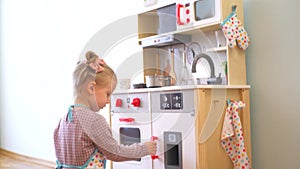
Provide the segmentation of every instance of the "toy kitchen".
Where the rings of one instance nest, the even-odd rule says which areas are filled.
[[[138,84],[131,84],[129,89],[116,90],[111,97],[111,125],[114,137],[122,144],[128,145],[153,140],[157,141],[158,148],[156,155],[143,157],[138,160],[112,163],[112,169],[216,169],[251,168],[250,105],[249,91],[251,87],[246,84],[245,44],[240,44],[236,38],[236,44],[232,44],[227,33],[223,27],[227,20],[237,20],[239,24],[243,22],[243,0],[189,0],[185,1],[179,0],[175,1],[161,0],[145,0],[143,9],[138,15],[138,43],[143,49],[143,72],[144,81]]]

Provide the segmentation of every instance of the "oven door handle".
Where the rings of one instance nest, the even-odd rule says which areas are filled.
[[[151,140],[153,141],[158,140],[158,137],[156,136],[151,136]]]
[[[152,160],[159,159],[159,156],[157,155],[151,155],[151,158]],[[151,140],[153,141],[157,141],[158,139],[158,137],[156,136],[151,136]]]
[[[124,122],[131,123],[135,121],[135,119],[133,118],[119,118],[119,119],[120,122]]]
[[[151,155],[151,158],[152,160],[159,159],[159,156],[157,155]]]

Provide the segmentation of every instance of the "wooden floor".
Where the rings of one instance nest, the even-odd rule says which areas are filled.
[[[29,157],[21,155],[11,152],[1,149],[0,150],[0,169],[53,169],[55,168],[55,164],[53,162],[49,162],[47,161]]]

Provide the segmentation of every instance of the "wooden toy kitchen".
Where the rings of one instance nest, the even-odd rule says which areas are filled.
[[[138,16],[138,42],[143,48],[143,64],[144,83],[143,87],[116,91],[111,97],[111,125],[113,130],[120,133],[112,133],[121,144],[129,144],[137,142],[141,142],[151,139],[158,141],[158,151],[156,156],[144,157],[137,161],[121,162],[113,162],[113,169],[216,169],[251,168],[250,107],[249,92],[250,86],[246,84],[246,76],[245,51],[250,42],[247,34],[242,25],[243,21],[243,0],[238,0],[144,0],[144,5]],[[156,80],[162,82],[157,84]]]

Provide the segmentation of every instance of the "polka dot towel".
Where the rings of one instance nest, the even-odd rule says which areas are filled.
[[[250,162],[248,157],[244,143],[244,138],[242,130],[242,126],[238,113],[238,109],[245,107],[245,105],[243,101],[233,101],[235,102],[230,102],[226,110],[226,114],[225,115],[224,120],[221,137],[221,144],[224,149],[230,158],[234,165],[234,169],[250,169],[251,167],[249,162]]]

